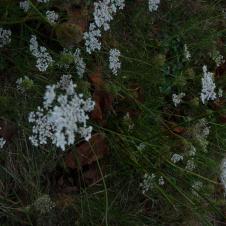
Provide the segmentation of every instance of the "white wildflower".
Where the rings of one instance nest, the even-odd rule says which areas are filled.
[[[0,28],[0,48],[1,48],[6,45],[10,43],[11,41],[11,34],[12,34],[11,30],[6,30],[1,27]]]
[[[74,144],[76,136],[89,140],[91,136],[92,128],[87,126],[88,112],[91,112],[93,110],[95,103],[89,98],[85,101],[82,94],[77,94],[75,90],[76,84],[75,86],[71,80],[66,92],[65,96],[64,94],[57,95],[55,91],[57,85],[47,86],[47,89],[44,98],[43,108],[39,107],[38,108],[37,112],[31,112],[29,115],[29,122],[34,124],[32,130],[33,134],[30,138],[33,145],[37,146],[40,144],[46,144],[49,139],[55,145],[65,151],[65,146],[68,145]]]
[[[216,94],[214,90],[215,90],[216,86],[213,80],[213,73],[207,71],[207,66],[203,66],[203,71],[202,86],[201,99],[203,104],[204,104],[209,100],[215,100],[216,98]]]
[[[6,140],[5,139],[1,137],[0,140],[0,148],[1,150],[4,146],[6,142]]]
[[[218,96],[219,98],[223,97],[223,89],[219,88],[218,92]]]
[[[193,195],[198,196],[198,192],[200,191],[203,186],[203,183],[200,181],[195,181],[193,185],[192,186],[192,191]]]
[[[113,19],[113,15],[119,10],[123,9],[125,5],[124,0],[102,0],[94,3],[94,13],[93,11],[94,22],[90,24],[89,29],[89,31],[84,33],[84,37],[85,41],[86,51],[90,54],[96,50],[100,50],[101,48],[101,41],[100,43],[99,39],[101,36],[101,30],[103,27],[104,31],[106,31],[110,29],[110,23]]]
[[[220,172],[220,178],[221,182],[224,187],[225,193],[226,195],[226,158],[224,158],[221,163]]]
[[[190,60],[191,56],[191,55],[188,49],[187,44],[185,44],[184,47],[184,55],[187,60]]]
[[[59,88],[63,90],[67,90],[70,85],[72,76],[70,74],[68,75],[62,75],[59,82],[57,83],[56,88]]]
[[[143,178],[143,182],[141,183],[140,184],[141,190],[142,188],[142,192],[144,195],[147,191],[148,193],[148,190],[153,189],[155,177],[155,175],[153,174],[150,175],[146,173],[145,174]]]
[[[46,109],[50,106],[51,106],[56,97],[55,88],[57,87],[54,85],[50,86],[49,84],[47,87],[46,85],[46,90],[45,94],[43,98],[44,99],[43,104],[44,108],[46,108]]]
[[[182,102],[182,99],[186,94],[182,92],[183,93],[181,93],[177,95],[178,94],[173,94],[172,96],[172,100],[174,104],[175,108],[176,107]]]
[[[48,0],[37,0],[37,2],[42,3],[48,3],[50,1]]]
[[[180,161],[183,161],[183,156],[179,154],[175,153],[174,153],[171,158],[171,160],[174,164]]]
[[[73,59],[77,72],[77,73],[79,76],[79,78],[82,78],[85,72],[86,66],[86,65],[83,58],[82,58],[81,54],[81,50],[78,48],[77,48],[74,53],[71,49],[64,49],[63,54],[69,55]],[[69,65],[68,66],[69,68]]]
[[[46,16],[49,22],[49,23],[54,24],[56,23],[59,18],[59,15],[54,11],[48,11],[50,10],[46,11]]]
[[[213,51],[213,53],[210,53],[211,58],[215,61],[217,67],[218,67],[225,62],[224,58],[220,53],[218,50],[214,50],[216,51]]]
[[[192,171],[196,168],[195,163],[193,158],[188,160],[186,165],[185,168],[186,170],[191,171]]]
[[[33,80],[26,76],[25,75],[23,79],[22,77],[16,80],[17,88],[18,91],[22,93],[24,93],[26,89],[27,85],[33,85]]]
[[[146,146],[144,143],[140,143],[137,147],[137,150],[141,151],[145,150]]]
[[[39,47],[36,36],[34,35],[33,34],[30,40],[30,50],[32,54],[32,55],[36,57],[36,66],[39,70],[39,71],[43,72],[47,70],[48,67],[52,62],[53,64],[53,60],[50,54],[48,53],[46,48],[42,46]]]
[[[119,60],[120,55],[120,51],[116,49],[111,49],[109,53],[109,67],[113,74],[116,75],[118,74],[118,70],[121,68],[121,62]]]
[[[149,10],[150,12],[157,11],[158,8],[160,3],[160,0],[149,0]]]
[[[96,50],[100,50],[101,48],[101,42],[99,40],[100,36],[101,38],[101,33],[100,29],[98,29],[94,26],[96,25],[92,23],[89,27],[89,31],[84,33],[84,37],[85,41],[86,51],[90,54]]]
[[[190,150],[188,152],[188,156],[195,156],[196,154],[196,148],[192,145],[191,144]]]
[[[56,206],[55,202],[52,201],[49,195],[45,194],[41,196],[33,203],[33,205],[36,211],[38,211],[42,214],[44,214],[48,213]]]
[[[199,143],[202,148],[204,152],[207,152],[208,141],[207,139],[209,135],[210,131],[210,126],[208,126],[208,121],[207,123],[206,119],[200,119],[192,128],[192,135],[193,139],[194,139]]]
[[[159,185],[162,186],[165,184],[164,178],[161,176],[159,179]]]
[[[75,62],[77,73],[78,74],[80,78],[82,78],[85,72],[86,66],[86,65],[82,57],[81,56],[81,51],[78,47],[73,55],[74,55]]]
[[[24,9],[24,12],[28,12],[30,5],[29,6],[29,1],[25,0],[26,1],[20,1],[20,7],[23,11]]]

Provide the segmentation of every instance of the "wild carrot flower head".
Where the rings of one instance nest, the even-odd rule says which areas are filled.
[[[91,136],[92,128],[91,126],[87,126],[88,112],[92,111],[95,103],[89,98],[84,101],[83,94],[77,94],[75,90],[76,86],[71,80],[64,94],[57,95],[56,91],[57,87],[56,85],[47,86],[45,94],[43,100],[43,107],[38,107],[37,111],[29,113],[29,122],[33,124],[32,132],[34,133],[29,137],[33,145],[37,146],[41,144],[47,144],[48,140],[49,140],[55,145],[65,151],[65,146],[68,145],[74,144],[76,137],[80,137],[89,140]]]
[[[1,48],[6,45],[10,43],[11,41],[11,34],[12,34],[11,30],[6,30],[1,27],[0,28],[0,48]]]

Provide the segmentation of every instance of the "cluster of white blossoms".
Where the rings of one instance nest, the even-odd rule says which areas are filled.
[[[50,212],[54,207],[55,209],[56,203],[52,201],[49,195],[45,194],[43,195],[36,200],[35,201],[33,204],[34,207],[36,211],[40,212],[41,214],[45,214]]]
[[[175,108],[176,107],[182,102],[182,99],[186,94],[182,92],[183,93],[181,93],[177,95],[178,94],[173,94],[172,96],[172,100],[174,104]]]
[[[23,79],[22,77],[16,80],[17,88],[17,90],[21,92],[22,93],[26,92],[25,91],[25,89],[24,85],[28,84],[33,85],[33,80],[32,80],[26,76],[25,75]]]
[[[187,44],[185,44],[184,47],[184,55],[187,60],[190,60],[191,56],[191,55],[188,49]]]
[[[185,169],[189,171],[193,171],[196,167],[194,160],[194,158],[192,158],[188,160],[186,164]]]
[[[184,161],[182,160],[184,159],[182,155],[175,153],[174,153],[171,158],[171,160],[174,164],[180,161]]]
[[[137,150],[141,151],[145,150],[146,146],[144,143],[140,143],[137,147]]]
[[[52,63],[53,63],[53,60],[51,56],[47,51],[47,49],[43,46],[39,46],[37,40],[36,36],[34,35],[33,34],[30,40],[30,50],[32,54],[32,55],[36,57],[36,67],[37,67],[39,71],[43,72],[47,70],[48,66]]]
[[[43,144],[47,144],[48,139],[52,141],[52,143],[63,150],[65,150],[65,146],[68,145],[74,144],[76,135],[88,141],[91,137],[92,127],[87,125],[87,121],[89,118],[88,113],[94,109],[95,102],[94,102],[89,98],[85,100],[83,98],[83,94],[77,94],[75,90],[76,86],[71,79],[69,84],[65,91],[64,96],[63,94],[57,95],[56,91],[57,85],[46,86],[46,91],[43,100],[43,107],[38,107],[37,111],[29,113],[29,122],[33,124],[32,132],[32,136],[29,137],[33,145],[36,146]]]
[[[143,177],[143,181],[140,183],[141,191],[142,189],[142,194],[144,194],[150,190],[152,190],[154,187],[155,182],[156,184],[156,175],[152,173],[151,175],[150,175],[146,173],[145,173]],[[165,183],[165,181],[163,177],[161,175],[157,180],[158,184],[161,186],[163,186]]]
[[[23,11],[24,9],[24,12],[28,12],[28,11],[30,7],[29,1],[25,0],[26,1],[20,1],[20,7]]]
[[[46,11],[46,14],[47,20],[50,22],[48,23],[55,24],[59,18],[59,15],[54,11],[48,11],[50,10]]]
[[[150,174],[145,173],[143,178],[143,182],[141,183],[140,184],[141,189],[143,194],[144,194],[150,190],[151,189],[153,189],[155,176],[154,174],[148,175]]]
[[[6,45],[10,43],[11,41],[11,34],[12,34],[11,30],[6,30],[1,27],[0,28],[0,48],[1,48]]]
[[[77,73],[79,76],[79,78],[82,78],[85,72],[86,66],[86,65],[83,58],[81,56],[81,50],[78,48],[77,48],[74,53],[71,49],[65,49],[63,50],[63,54],[70,55],[68,56],[72,57],[76,68]],[[68,66],[70,65],[66,65],[66,68],[70,67]]]
[[[158,181],[160,186],[163,186],[165,183],[165,181],[163,177],[162,176],[158,179],[160,180]]]
[[[150,12],[157,11],[158,8],[160,3],[160,0],[149,0],[148,4],[149,2],[149,10]]]
[[[223,97],[223,89],[219,88],[218,92],[218,96],[219,98]]]
[[[1,137],[0,140],[0,148],[1,150],[4,146],[6,142],[6,140],[5,139]]]
[[[42,3],[48,3],[50,1],[48,0],[37,0],[37,2]]]
[[[192,128],[192,137],[195,141],[199,143],[199,144],[202,148],[204,152],[207,152],[208,141],[207,139],[209,135],[210,131],[210,127],[207,122],[206,119],[200,119]]]
[[[220,171],[221,169],[220,175],[220,179],[223,186],[224,186],[225,194],[226,196],[226,158],[224,158],[221,163]]]
[[[199,195],[198,192],[202,189],[203,185],[204,184],[200,181],[195,181],[192,186],[192,191],[193,195],[198,196]]]
[[[123,9],[125,6],[124,0],[101,0],[99,1],[94,3],[94,10],[93,14],[94,18],[94,22],[90,24],[89,29],[89,31],[84,33],[84,37],[85,41],[86,51],[90,54],[96,50],[100,50],[101,48],[101,41],[100,43],[99,39],[101,36],[101,30],[103,27],[104,31],[106,31],[110,29],[110,23],[113,19],[113,15],[119,10]]]
[[[203,71],[202,86],[201,99],[203,104],[207,103],[205,102],[211,100],[215,100],[216,98],[216,94],[215,90],[216,86],[213,80],[213,73],[207,71],[207,67],[205,64],[203,67]]]
[[[113,74],[116,75],[118,74],[118,71],[121,67],[121,62],[119,60],[120,55],[121,55],[119,50],[117,49],[111,49],[109,53],[109,67]]]
[[[215,61],[217,67],[218,67],[222,64],[225,63],[224,57],[222,56],[218,50],[216,50],[212,53],[210,53],[211,58]]]

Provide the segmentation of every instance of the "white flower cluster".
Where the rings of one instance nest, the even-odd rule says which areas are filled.
[[[159,185],[162,186],[165,184],[164,178],[161,176],[159,179]]]
[[[196,167],[195,165],[194,158],[192,158],[188,160],[186,164],[185,169],[189,171],[193,171]]]
[[[144,194],[150,190],[151,189],[153,189],[155,176],[154,174],[148,175],[150,174],[145,173],[143,178],[143,182],[141,183],[140,184],[141,189],[143,194]]]
[[[193,185],[192,186],[192,191],[193,195],[198,196],[198,192],[202,189],[203,185],[204,184],[200,181],[195,181]]]
[[[78,47],[75,51],[76,52],[72,52],[72,50],[68,49],[64,49],[63,54],[67,54],[71,56],[71,58],[72,56],[76,67],[77,73],[78,74],[80,78],[82,78],[85,72],[86,66],[86,65],[82,57],[81,56],[81,51]],[[69,65],[66,66],[69,67]]]
[[[59,15],[54,11],[48,11],[50,10],[46,11],[46,14],[47,20],[50,22],[48,23],[55,24],[59,18]]]
[[[1,137],[0,140],[0,148],[1,150],[4,146],[6,142],[6,140],[5,139]]]
[[[223,89],[221,88],[219,88],[218,92],[218,96],[219,98],[223,97]]]
[[[220,169],[221,170],[220,175],[220,179],[223,186],[224,186],[225,194],[226,196],[226,159],[225,157],[222,161]]]
[[[144,143],[140,143],[137,147],[137,150],[141,151],[145,150],[146,146]]]
[[[81,56],[81,50],[77,48],[74,54],[73,53],[75,60],[75,62],[77,73],[78,74],[80,78],[82,78],[85,72],[86,66],[86,65],[82,57]]]
[[[180,161],[183,161],[183,156],[179,154],[175,153],[174,153],[171,158],[171,160],[174,164]]]
[[[48,3],[50,1],[48,0],[37,0],[37,2],[42,3]]]
[[[42,214],[44,214],[48,213],[56,206],[55,202],[52,201],[49,195],[45,194],[43,195],[36,200],[35,201],[33,204],[34,208]]]
[[[20,7],[23,11],[24,9],[24,12],[28,12],[30,6],[29,1],[25,0],[26,1],[20,1]]]
[[[187,44],[185,44],[184,47],[184,55],[187,60],[190,60],[191,56],[191,55],[188,49]]]
[[[22,93],[26,92],[25,91],[25,86],[24,88],[23,84],[29,84],[33,85],[33,80],[32,80],[26,76],[25,75],[23,79],[22,77],[16,80],[17,88],[17,90],[21,92]]]
[[[210,54],[210,55],[215,62],[217,66],[218,67],[225,62],[224,58],[220,53],[218,50],[215,50],[214,52]]]
[[[205,64],[203,67],[203,71],[202,86],[201,99],[203,104],[204,104],[209,100],[214,100],[216,99],[216,95],[215,90],[216,86],[213,80],[213,73],[207,71],[207,67]]]
[[[110,29],[110,23],[113,19],[113,15],[119,10],[123,9],[125,6],[124,0],[100,0],[102,1],[95,2],[94,5],[94,12],[93,14],[94,18],[94,22],[90,24],[89,29],[89,31],[84,33],[84,37],[85,41],[86,51],[90,54],[96,50],[100,50],[101,48],[101,41],[100,43],[99,39],[101,36],[101,30],[103,27],[104,31],[106,31]]]
[[[11,41],[11,34],[12,34],[11,30],[6,30],[1,27],[0,28],[0,48],[1,48],[6,45],[10,43]]]
[[[68,145],[74,144],[75,140],[75,136],[78,135],[88,141],[91,137],[92,127],[87,125],[87,120],[89,119],[88,112],[91,112],[94,108],[95,103],[89,98],[86,100],[83,99],[83,94],[77,94],[75,90],[76,85],[71,80],[69,85],[66,90],[64,95],[57,95],[56,92],[57,86],[55,85],[47,86],[45,94],[44,96],[43,107],[44,108],[38,107],[37,112],[31,112],[29,115],[29,122],[33,124],[32,135],[30,138],[31,141],[34,146],[38,146],[40,144],[47,144],[47,140],[50,139],[52,143],[63,150],[65,150],[65,146]]]
[[[182,99],[186,94],[182,92],[183,93],[181,93],[177,95],[178,94],[173,94],[172,96],[172,100],[174,104],[175,108],[176,107],[182,102]]]
[[[121,67],[121,62],[119,60],[120,55],[121,55],[119,50],[117,49],[111,49],[109,53],[109,67],[113,74],[116,75],[118,74],[118,71]]]
[[[71,84],[71,80],[72,76],[69,74],[65,75],[62,75],[60,81],[57,83],[56,88],[59,88],[66,91],[70,85]]]
[[[156,181],[155,182],[156,176],[156,175],[152,173],[151,175],[150,175],[146,173],[145,172],[143,179],[143,180],[140,184],[141,189],[143,194],[144,194],[150,190],[154,188],[154,185]],[[163,177],[161,175],[158,180],[157,179],[159,185],[162,186],[165,184],[165,181]]]
[[[50,54],[48,53],[46,48],[42,46],[39,47],[37,40],[37,37],[34,35],[33,34],[30,40],[30,50],[32,54],[32,55],[36,57],[36,67],[37,67],[39,71],[43,72],[47,70],[48,66],[52,63],[53,63],[53,60]]]
[[[207,122],[206,119],[201,119],[193,126],[192,131],[192,136],[194,140],[199,143],[202,148],[204,152],[207,152],[208,141],[207,139],[209,135],[210,131],[210,127]]]
[[[150,12],[157,11],[158,8],[160,3],[160,0],[149,0],[149,10]]]

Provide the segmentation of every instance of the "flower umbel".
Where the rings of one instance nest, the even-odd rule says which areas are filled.
[[[11,41],[11,34],[12,34],[11,30],[6,30],[0,27],[0,48],[1,48],[6,45],[10,43]]]
[[[55,145],[65,151],[65,146],[68,145],[74,144],[76,135],[87,140],[91,138],[92,127],[87,125],[87,121],[89,118],[87,113],[92,111],[94,107],[95,103],[89,98],[85,100],[83,98],[83,94],[77,94],[75,90],[76,85],[73,84],[72,79],[64,94],[57,95],[55,91],[57,87],[56,85],[46,86],[46,92],[44,98],[43,107],[38,107],[37,111],[29,113],[29,122],[33,124],[32,130],[33,134],[30,138],[33,145],[37,146],[41,144],[46,144],[49,139]]]
[[[148,4],[149,2],[149,10],[150,12],[157,11],[158,8],[160,3],[160,0],[149,0]]]
[[[39,71],[43,72],[47,70],[48,66],[52,63],[53,63],[53,60],[50,54],[48,53],[46,48],[42,46],[39,47],[36,36],[34,35],[33,34],[30,40],[30,50],[32,54],[32,55],[36,57],[36,67],[37,67]]]
[[[201,99],[203,104],[210,100],[214,100],[216,99],[216,95],[215,90],[216,86],[213,80],[213,73],[207,71],[207,67],[205,64],[203,67],[203,71],[202,86]]]
[[[111,49],[109,53],[109,67],[113,74],[116,75],[118,74],[118,71],[121,67],[121,62],[119,60],[120,55],[121,55],[119,50],[115,49]]]

